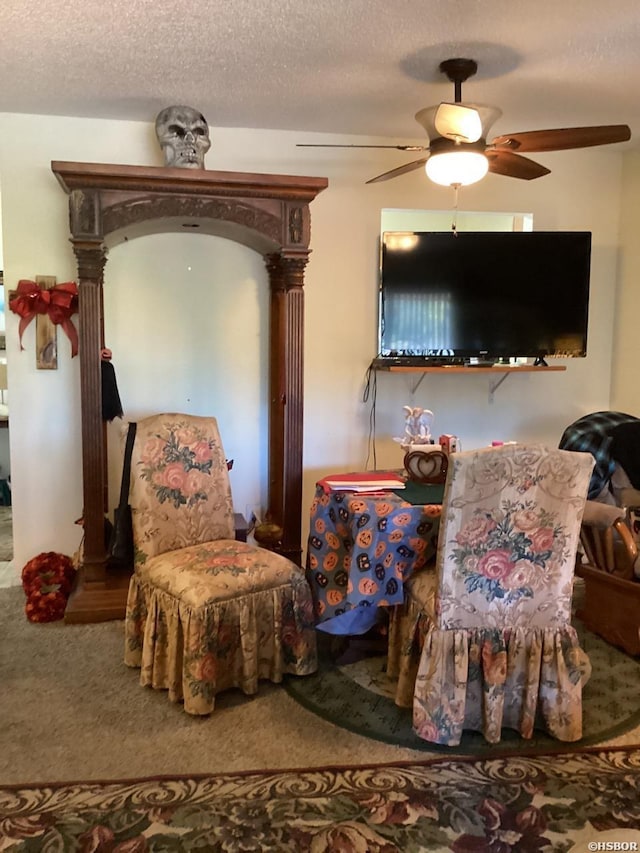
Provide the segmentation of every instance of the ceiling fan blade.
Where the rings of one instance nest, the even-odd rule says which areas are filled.
[[[629,140],[631,136],[630,128],[626,125],[611,125],[607,126],[597,126],[541,130],[501,135],[492,140],[491,145],[519,152],[538,152],[562,150],[610,144]]]
[[[379,149],[392,149],[406,151],[421,151],[428,150],[428,146],[412,145],[389,145],[345,144],[297,143],[296,147],[331,148],[349,148],[364,149],[368,148]]]
[[[504,149],[499,149],[495,150],[488,150],[485,152],[489,162],[489,171],[496,174],[527,180],[535,179],[550,173],[549,169],[528,158]]]
[[[417,169],[424,165],[427,162],[428,156],[396,168],[381,174],[365,182],[368,184],[384,181],[397,177],[401,175]]]

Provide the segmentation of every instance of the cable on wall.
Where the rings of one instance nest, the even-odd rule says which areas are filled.
[[[376,428],[376,408],[377,386],[377,371],[370,365],[367,370],[365,376],[365,385],[363,393],[363,402],[366,403],[371,397],[371,407],[369,417],[369,430],[367,448],[367,454],[365,464],[365,470],[369,470],[369,465],[372,461],[374,471],[377,467],[377,462],[375,438]]]

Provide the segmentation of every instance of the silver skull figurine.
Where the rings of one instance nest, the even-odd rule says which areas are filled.
[[[179,105],[165,108],[157,116],[155,126],[157,139],[164,153],[165,166],[195,169],[204,169],[204,156],[211,146],[208,125],[203,115],[199,111],[187,106]]]

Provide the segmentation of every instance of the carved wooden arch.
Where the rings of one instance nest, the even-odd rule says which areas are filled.
[[[77,585],[65,615],[66,622],[84,622],[123,617],[127,580],[107,570],[103,531],[106,493],[106,453],[101,394],[100,350],[103,345],[102,288],[107,249],[123,235],[129,237],[196,226],[206,232],[227,237],[259,251],[264,256],[270,283],[269,474],[268,506],[273,548],[299,563],[301,559],[304,271],[309,256],[310,222],[309,204],[328,184],[325,178],[270,175],[53,161],[52,170],[69,198],[71,240],[78,268],[84,524],[84,557]]]

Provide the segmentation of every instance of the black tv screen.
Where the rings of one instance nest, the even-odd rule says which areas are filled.
[[[586,356],[591,244],[591,232],[385,232],[382,239],[379,326],[379,357],[492,360],[520,357],[581,357]]]

